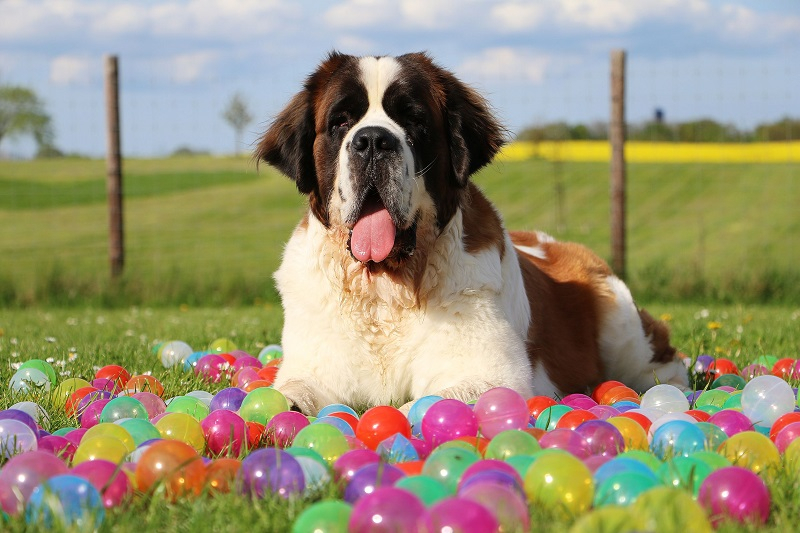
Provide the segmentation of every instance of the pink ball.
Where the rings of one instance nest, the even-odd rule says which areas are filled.
[[[52,435],[48,435],[38,440],[38,450],[50,452],[64,461],[70,463],[77,449],[76,445],[71,442],[66,438],[62,436]]]
[[[100,493],[104,507],[109,508],[121,505],[133,492],[129,478],[116,464],[110,461],[98,459],[80,463],[73,468],[70,473],[88,480]]]
[[[214,410],[202,420],[200,424],[204,434],[208,450],[215,456],[225,456],[238,457],[246,447],[248,431],[245,421],[237,414],[231,411],[223,409]]]
[[[512,488],[505,485],[491,482],[482,482],[467,486],[457,492],[460,498],[474,501],[482,505],[493,514],[499,523],[502,531],[530,531],[530,515],[525,498]]]
[[[770,506],[770,497],[769,492],[764,482],[758,475],[747,469],[735,466],[721,468],[709,474],[700,486],[698,497],[698,501],[708,512],[713,525],[718,526],[726,517],[739,522],[760,525],[765,524],[769,516]]]
[[[106,404],[110,402],[110,399],[101,399],[90,402],[80,416],[80,420],[81,428],[88,429],[98,424],[101,413]]]
[[[590,397],[584,394],[576,393],[565,396],[562,400],[561,403],[576,409],[589,410],[593,407],[598,405],[598,403]]]
[[[148,418],[152,419],[166,412],[166,404],[164,400],[154,393],[146,391],[141,391],[133,394],[132,397],[140,401],[144,406],[148,414]]]
[[[745,415],[741,412],[730,409],[724,409],[710,416],[707,422],[717,426],[729,437],[741,432],[753,429],[753,422]]]
[[[624,438],[619,430],[612,424],[603,420],[589,420],[580,424],[574,431],[583,437],[587,441],[591,455],[611,456],[615,456],[625,450],[625,443]]]
[[[500,528],[497,520],[488,509],[474,500],[457,497],[450,497],[442,500],[433,505],[430,510],[431,521],[433,525],[434,531],[461,531],[473,533],[494,533]]]
[[[284,411],[276,414],[268,421],[265,430],[265,436],[267,445],[282,448],[290,447],[298,432],[310,424],[309,420],[302,414],[296,411]]]
[[[477,419],[472,409],[461,401],[453,399],[444,399],[432,404],[423,417],[421,427],[423,437],[435,448],[440,444],[463,436],[472,437],[476,436],[478,431],[478,424]]]
[[[244,355],[237,358],[235,362],[232,366],[232,374],[239,370],[245,367],[252,367],[258,369],[263,367],[262,363],[256,358],[252,356],[248,355]]]
[[[511,389],[503,387],[496,387],[483,393],[475,403],[473,411],[478,422],[480,433],[485,437],[490,439],[503,431],[513,429],[525,429],[528,425],[530,415],[525,399],[518,393]]]
[[[800,422],[792,422],[781,429],[777,434],[774,440],[774,442],[780,453],[783,454],[790,443],[792,442],[800,436]],[[41,449],[42,445],[40,439],[39,448]]]
[[[489,472],[501,472],[511,477],[521,490],[523,486],[523,481],[517,470],[510,464],[504,461],[493,459],[483,459],[476,462],[467,467],[459,480],[458,485],[459,491],[468,483],[470,479],[482,473]]]
[[[356,471],[360,468],[368,464],[380,462],[381,459],[377,452],[367,449],[356,449],[348,451],[343,454],[334,462],[333,468],[335,480],[342,479],[346,481],[351,480]]]
[[[378,487],[372,493],[360,498],[353,508],[347,529],[352,533],[376,533],[401,531],[405,533],[426,533],[432,530],[429,512],[419,498],[407,490],[393,487]]]
[[[83,436],[88,430],[87,428],[77,428],[65,434],[64,437],[77,447],[80,443]]]
[[[588,411],[596,416],[599,420],[603,420],[620,415],[620,411],[612,406],[606,405],[597,405],[588,409]]]
[[[584,437],[579,434],[574,430],[566,428],[558,428],[547,432],[539,439],[539,443],[542,448],[555,448],[564,450],[576,457],[583,460],[591,455],[589,444]]]
[[[0,470],[0,506],[2,510],[11,515],[17,514],[23,510],[33,490],[42,482],[54,476],[66,474],[68,470],[64,462],[48,451],[28,451],[12,457]]]
[[[208,354],[200,358],[194,368],[194,374],[207,381],[214,383],[220,382],[224,374],[224,369],[228,363],[223,357],[215,354]]]

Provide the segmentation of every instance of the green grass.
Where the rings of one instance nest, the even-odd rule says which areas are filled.
[[[150,371],[165,384],[165,396],[181,395],[196,389],[216,391],[224,387],[223,383],[210,386],[177,369],[164,369],[150,350],[157,342],[179,339],[187,342],[196,349],[202,349],[216,338],[227,337],[243,349],[255,354],[264,345],[280,341],[282,317],[278,306],[267,304],[255,307],[219,308],[204,307],[107,309],[48,307],[0,311],[0,383],[7,383],[14,371],[11,365],[31,358],[52,359],[64,376],[91,378],[98,367],[107,364],[121,364],[134,373]],[[760,355],[771,354],[781,357],[796,357],[800,351],[800,303],[794,306],[659,304],[647,307],[655,316],[668,315],[675,345],[693,357],[705,353],[728,357],[742,367]],[[340,494],[335,486],[330,486],[322,493],[291,502],[270,498],[253,503],[236,493],[168,504],[163,498],[140,495],[129,505],[109,512],[100,531],[139,532],[143,526],[176,531],[287,531],[302,509],[322,497],[334,497]],[[758,529],[735,525],[724,526],[721,531],[785,531],[793,529],[800,512],[797,472],[784,472],[770,487],[773,503],[770,522],[767,527]],[[531,512],[536,531],[565,532],[571,523],[533,506]],[[62,408],[46,395],[34,395],[50,414],[49,430],[76,425],[76,421],[67,417]],[[4,389],[0,394],[0,410],[28,397],[13,396]],[[8,531],[31,531],[20,517],[3,526]],[[721,324],[719,329],[708,328],[711,321]],[[670,531],[670,524],[663,524],[664,531]]]
[[[125,307],[131,305],[248,305],[264,301],[278,302],[270,276],[279,263],[282,247],[304,210],[303,201],[291,181],[264,166],[259,172],[248,158],[185,157],[154,160],[128,160],[124,162],[126,266],[122,279],[113,284],[108,276],[107,233],[103,161],[77,159],[0,162],[0,304],[18,307],[40,304]],[[780,302],[800,301],[800,263],[799,164],[631,164],[628,168],[628,278],[638,298],[661,301]],[[562,239],[585,243],[607,259],[610,255],[609,234],[608,168],[606,164],[528,161],[496,163],[475,177],[513,229],[542,229]],[[562,195],[555,194],[560,181]]]

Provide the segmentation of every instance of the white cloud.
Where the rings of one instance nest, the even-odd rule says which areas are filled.
[[[479,54],[469,58],[459,67],[458,71],[468,76],[479,79],[490,79],[504,81],[522,81],[537,84],[542,82],[553,59],[550,55],[520,50],[508,47],[486,49]]]
[[[94,58],[85,56],[62,55],[53,59],[50,64],[50,81],[57,85],[70,85],[74,84],[83,85],[87,85],[94,79],[102,64],[100,58]]]
[[[165,60],[161,61],[162,71],[176,83],[190,83],[202,79],[207,79],[211,77],[211,71],[219,56],[218,53],[211,51],[202,51],[198,52],[176,55]]]
[[[325,12],[325,21],[334,28],[363,29],[378,29],[382,26],[393,28],[432,30],[456,27],[464,17],[465,12],[470,11],[480,3],[461,0],[457,2],[450,0],[345,0]]]
[[[398,2],[391,0],[348,0],[332,7],[325,13],[324,18],[329,25],[336,28],[353,28],[378,27],[379,25],[396,21],[399,15],[397,7]]]

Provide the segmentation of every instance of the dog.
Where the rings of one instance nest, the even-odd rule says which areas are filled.
[[[284,310],[283,361],[274,384],[294,409],[313,416],[326,404],[340,403],[363,408],[376,405],[395,405],[406,413],[415,400],[428,394],[467,401],[494,387],[509,387],[525,397],[586,392],[602,381],[616,379],[641,392],[660,382],[687,388],[687,368],[671,344],[667,327],[636,306],[628,288],[598,256],[579,244],[559,242],[544,233],[506,231],[498,211],[469,177],[491,161],[508,137],[484,98],[424,53],[363,58],[334,52],[324,59],[259,140],[254,156],[290,177],[308,200],[308,210],[286,244],[281,263],[274,276]]]

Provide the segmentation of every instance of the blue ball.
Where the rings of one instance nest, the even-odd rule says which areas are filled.
[[[47,529],[56,528],[60,529],[97,530],[104,519],[105,512],[101,496],[98,491],[87,479],[73,475],[65,474],[52,477],[45,481],[33,490],[26,507],[26,520],[28,524],[44,525]]]
[[[346,436],[355,437],[355,433],[352,427],[344,420],[340,418],[332,416],[323,416],[315,419],[311,424],[316,424],[325,423],[333,426],[340,430],[341,433]]]
[[[618,474],[632,472],[651,477],[655,480],[659,480],[656,474],[644,463],[635,459],[627,457],[615,457],[602,465],[594,472],[593,479],[596,487],[600,486],[608,479]]]
[[[706,446],[706,436],[704,432],[694,424],[683,420],[674,420],[664,424],[656,430],[653,436],[651,444],[651,449],[656,456],[663,460],[670,457],[677,456],[689,456],[691,453],[704,450]]]
[[[322,408],[319,412],[317,416],[319,418],[329,415],[336,412],[343,412],[348,413],[358,418],[356,411],[352,408],[344,404],[334,403],[335,404],[330,404]]]
[[[417,437],[421,437],[421,422],[424,415],[431,406],[438,401],[444,399],[440,396],[436,395],[430,395],[419,398],[410,408],[407,419],[412,427],[412,433]]]

